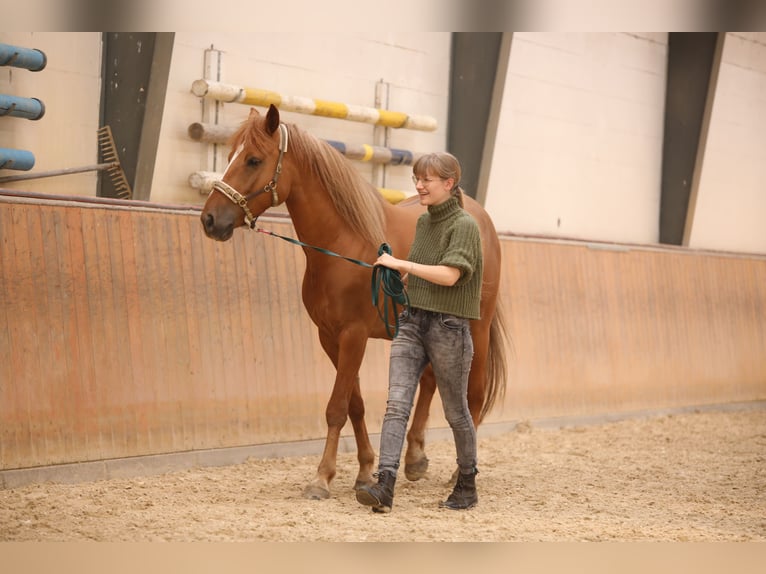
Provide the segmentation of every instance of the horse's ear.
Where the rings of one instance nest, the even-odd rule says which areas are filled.
[[[266,115],[266,127],[269,134],[273,134],[278,128],[280,123],[279,109],[273,104],[270,104],[269,108]]]
[[[250,111],[248,119],[251,120],[255,117],[260,116],[260,114],[256,108],[251,108]]]

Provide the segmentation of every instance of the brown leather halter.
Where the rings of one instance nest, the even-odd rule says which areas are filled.
[[[288,147],[288,128],[283,122],[279,126],[280,134],[279,155],[273,178],[262,189],[245,196],[221,179],[214,182],[210,193],[217,191],[223,194],[231,201],[239,206],[245,212],[245,221],[252,230],[255,226],[257,217],[253,215],[248,206],[248,202],[264,193],[271,193],[272,199],[272,207],[279,205],[279,199],[277,191],[277,185],[279,177],[281,173],[283,156],[286,152]],[[242,143],[224,172],[222,178],[225,176],[228,169],[236,158],[241,152],[244,144]]]

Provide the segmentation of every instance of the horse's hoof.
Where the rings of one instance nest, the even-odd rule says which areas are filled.
[[[315,484],[310,484],[304,488],[303,493],[304,498],[315,500],[322,500],[330,498],[330,493],[328,489]]]
[[[412,481],[416,481],[425,477],[428,469],[429,461],[425,456],[414,463],[405,463],[405,475],[408,480]]]

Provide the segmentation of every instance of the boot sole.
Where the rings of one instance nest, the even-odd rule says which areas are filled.
[[[382,505],[379,499],[378,499],[368,492],[364,490],[357,490],[356,495],[357,501],[363,505],[372,507],[372,511],[378,513],[390,513],[392,507],[388,506]]]
[[[444,508],[452,510],[466,510],[474,508],[479,502],[474,502],[466,506],[453,506],[446,502],[440,502],[439,505],[440,508]]]

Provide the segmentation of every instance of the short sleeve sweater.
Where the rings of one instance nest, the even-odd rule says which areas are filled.
[[[428,207],[428,211],[418,218],[415,237],[407,259],[413,262],[428,265],[444,265],[457,268],[461,271],[460,277],[454,286],[440,286],[412,274],[408,281],[408,293],[411,307],[420,309],[450,314],[471,319],[480,319],[480,302],[483,268],[481,241],[478,225],[472,216],[461,208],[456,197],[452,197],[444,203]]]

